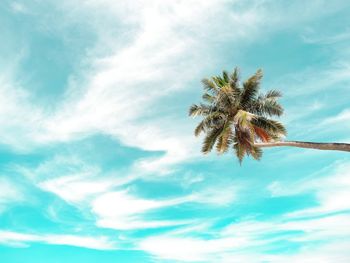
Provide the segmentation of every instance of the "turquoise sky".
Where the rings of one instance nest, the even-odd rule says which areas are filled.
[[[201,139],[193,137],[193,130],[197,122],[187,116],[189,106],[200,101],[202,90],[200,79],[240,66],[243,79],[261,67],[264,71],[263,90],[274,88],[282,91],[285,113],[281,120],[287,127],[289,140],[350,142],[350,1],[206,0],[153,0],[147,1],[83,0],[25,0],[21,1],[1,0],[0,8],[0,263],[11,263],[142,262],[222,262],[229,263],[282,262],[343,263],[350,262],[350,154],[288,148],[265,149],[261,162],[245,159],[241,167],[232,153],[222,156],[200,154]]]

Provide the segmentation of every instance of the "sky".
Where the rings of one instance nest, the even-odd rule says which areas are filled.
[[[187,117],[190,104],[200,102],[202,92],[201,79],[240,67],[243,80],[262,67],[264,74],[261,90],[277,89],[282,91],[285,113],[280,119],[288,129],[287,139],[323,142],[350,142],[350,46],[350,1],[214,0],[152,0],[146,1],[78,0],[29,0],[23,1],[1,0],[0,8],[0,261],[4,263],[113,262],[133,263],[174,262],[264,263],[277,262],[350,263],[350,157],[347,153],[291,148],[265,148],[262,160],[245,159],[241,166],[232,152],[218,157],[215,153],[203,156],[200,152],[202,138],[194,138],[193,130],[199,120]]]

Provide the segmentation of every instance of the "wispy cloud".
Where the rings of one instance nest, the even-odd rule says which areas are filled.
[[[71,235],[67,235],[45,234],[30,234],[8,231],[0,231],[0,243],[7,245],[14,246],[26,246],[31,243],[45,243],[55,245],[66,245],[101,250],[107,250],[116,249],[115,243],[111,241],[106,237],[94,237]]]
[[[228,251],[247,245],[248,240],[241,238],[225,238],[210,240],[205,240],[197,238],[185,238],[160,236],[158,237],[152,237],[145,240],[140,243],[140,248],[150,253],[155,255],[159,258],[165,260],[174,260],[184,262],[208,262],[219,259]]]
[[[23,202],[25,199],[23,191],[17,184],[6,177],[1,176],[0,179],[0,215],[2,211],[2,210],[6,209],[7,205],[10,205],[14,203]]]
[[[189,221],[184,221],[172,220],[166,221],[152,220],[148,220],[142,215],[145,213],[152,210],[169,207],[193,200],[191,196],[188,197],[162,201],[150,200],[135,197],[124,191],[120,191],[118,192],[112,192],[101,195],[92,202],[92,211],[98,216],[97,223],[98,226],[102,227],[118,229],[129,229],[152,228],[185,224],[189,223]]]
[[[350,205],[343,201],[349,199],[350,184],[349,175],[349,163],[345,161],[339,161],[319,171],[312,174],[305,178],[292,182],[286,182],[274,181],[267,187],[273,197],[283,196],[296,196],[300,194],[310,193],[314,195],[317,201],[317,204],[309,208],[299,210],[288,214],[288,217],[316,217],[329,214],[330,213],[338,213],[350,211]]]
[[[280,220],[265,222],[250,220],[234,223],[219,231],[216,236],[207,238],[193,237],[196,229],[191,229],[190,235],[174,235],[170,234],[157,236],[148,238],[140,242],[140,248],[154,255],[160,260],[175,260],[181,262],[241,262],[242,259],[246,262],[259,262],[263,260],[270,262],[295,262],[296,259],[306,258],[307,262],[317,259],[327,260],[334,257],[340,260],[339,262],[345,262],[350,257],[346,250],[336,248],[335,243],[339,240],[344,240],[344,244],[349,244],[350,240],[348,240],[349,231],[345,230],[349,228],[349,215],[337,215],[322,218],[298,220],[296,221]],[[287,256],[285,252],[270,253],[269,250],[278,250],[282,251],[285,249],[284,244],[279,245],[278,243],[283,241],[292,242],[303,248],[288,252]],[[320,253],[308,253],[308,249],[313,247]],[[320,242],[324,244],[320,247],[315,245]],[[323,251],[321,247],[329,248]],[[340,253],[334,256],[336,250]],[[204,229],[197,229],[201,233]]]

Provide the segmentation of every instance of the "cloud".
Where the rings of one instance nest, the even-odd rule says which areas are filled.
[[[138,25],[138,29],[133,40],[124,47],[115,50],[107,57],[94,59],[91,63],[96,65],[94,70],[87,79],[83,94],[69,99],[62,104],[61,110],[52,116],[45,124],[46,131],[36,139],[43,141],[60,140],[70,140],[85,134],[98,133],[105,133],[115,136],[124,144],[152,151],[164,151],[165,155],[158,159],[149,159],[139,164],[142,171],[166,171],[166,166],[188,159],[193,151],[194,145],[189,127],[183,119],[147,118],[151,114],[157,114],[155,105],[162,107],[162,99],[182,89],[199,71],[191,64],[200,58],[200,53],[191,52],[202,42],[192,36],[202,31],[204,25],[197,22],[197,18],[203,20],[210,13],[218,9],[214,1],[198,6],[196,2],[186,2],[182,1],[172,4],[155,1],[146,6],[135,4],[139,7],[134,9],[132,22]],[[121,5],[108,2],[110,9],[116,11],[118,15],[118,20],[124,17],[120,11],[129,8],[128,4]],[[188,23],[187,19],[196,24]],[[95,1],[90,5],[97,5]],[[177,28],[184,28],[180,32]],[[190,6],[196,6],[193,10]]]
[[[211,187],[202,187],[188,193],[184,193],[178,197],[164,198],[160,200],[153,198],[146,199],[139,197],[137,193],[131,191],[133,183],[134,176],[123,175],[119,177],[118,172],[105,172],[98,166],[84,161],[80,158],[74,155],[56,155],[55,157],[47,160],[35,168],[31,168],[15,166],[16,173],[22,174],[33,184],[43,191],[52,193],[69,204],[78,208],[86,211],[85,215],[93,213],[96,219],[96,225],[99,227],[126,230],[134,229],[157,228],[172,226],[187,225],[198,219],[197,217],[189,219],[177,220],[164,218],[160,219],[156,218],[161,214],[162,209],[168,209],[174,206],[179,206],[189,204],[199,204],[208,205],[214,208],[230,205],[236,200],[238,188],[237,185],[229,187],[220,183],[211,184]],[[54,213],[55,208],[51,206],[49,211]]]
[[[110,187],[110,183],[99,180],[89,180],[84,173],[79,175],[65,176],[45,181],[39,183],[38,186],[42,189],[46,191],[52,192],[60,197],[64,200],[73,203],[77,203],[85,200],[89,197],[105,191]]]
[[[264,261],[271,262],[297,262],[305,256],[305,262],[316,262],[311,260],[321,259],[319,262],[334,262],[327,259],[340,259],[336,262],[346,262],[350,255],[345,248],[345,244],[350,244],[349,235],[349,222],[350,216],[348,215],[338,215],[328,216],[321,218],[294,220],[274,219],[267,222],[251,220],[242,220],[241,222],[233,223],[211,235],[212,231],[203,228],[190,228],[188,232],[175,231],[171,233],[145,238],[139,242],[139,248],[153,255],[160,260],[173,260],[181,262],[247,262],[251,263]],[[300,248],[286,252],[287,247],[291,244]],[[200,233],[206,232],[209,237],[203,237]],[[340,244],[340,247],[336,248],[336,244]],[[311,249],[314,253],[310,253]]]
[[[7,208],[8,208],[8,206],[16,203],[23,202],[27,199],[25,198],[24,189],[17,184],[17,183],[5,177],[0,176],[0,214],[1,216],[1,212]]]
[[[215,220],[202,224],[185,226],[161,235],[146,238],[139,243],[140,248],[153,255],[160,260],[173,260],[181,262],[248,262],[252,263],[264,261],[269,262],[297,262],[304,258],[306,262],[331,262],[335,260],[346,263],[350,256],[345,247],[350,244],[349,236],[350,222],[349,207],[344,200],[348,200],[349,185],[348,178],[349,164],[345,162],[337,162],[336,164],[316,173],[293,185],[276,181],[268,187],[275,197],[289,195],[298,195],[307,192],[314,192],[319,201],[319,205],[313,208],[298,210],[294,213],[289,213],[275,217],[270,217],[266,220],[258,220],[253,217],[242,218],[224,227],[216,227]],[[291,247],[297,247],[286,252]],[[340,247],[335,246],[340,243]]]
[[[12,9],[14,13],[25,13],[27,12],[27,8],[23,4],[13,1],[11,4],[11,9]]]
[[[36,127],[42,119],[42,113],[41,109],[33,105],[29,102],[31,94],[22,87],[19,81],[15,81],[17,68],[18,67],[23,56],[23,52],[21,50],[13,59],[13,61],[9,64],[7,69],[0,73],[0,124],[2,128],[0,132],[1,136],[0,143],[11,146],[17,150],[21,150],[22,151],[28,149],[27,145],[34,145],[31,142],[36,133],[39,129]]]
[[[130,229],[157,228],[167,226],[180,226],[191,225],[201,217],[192,217],[191,219],[179,220],[175,220],[172,218],[168,220],[156,220],[149,216],[152,212],[154,217],[156,212],[160,213],[164,209],[189,204],[199,204],[208,205],[212,207],[216,207],[225,206],[232,203],[235,199],[236,195],[236,188],[230,187],[222,190],[219,186],[220,192],[218,188],[208,189],[203,189],[197,192],[173,198],[158,200],[150,199],[146,199],[135,196],[126,190],[110,192],[99,195],[91,204],[92,211],[97,217],[97,226],[102,227],[127,230]]]
[[[271,262],[291,262],[289,263],[298,262],[304,262],[311,263],[318,262],[322,263],[335,262],[345,263],[349,261],[350,255],[348,248],[350,244],[350,241],[338,241],[336,242],[332,242],[328,244],[316,246],[305,247],[301,252],[296,255],[292,255],[275,257],[275,260]]]
[[[8,202],[14,200],[19,200],[23,199],[23,196],[17,184],[16,184],[9,179],[5,177],[0,177],[0,202]]]
[[[317,33],[313,30],[309,29],[307,33],[303,35],[303,39],[306,43],[315,44],[331,45],[333,44],[335,45],[348,40],[350,37],[350,33],[348,29],[346,29],[343,31],[334,33],[333,31],[331,34],[319,35],[320,31],[317,31]]]
[[[100,250],[107,250],[116,249],[114,242],[112,242],[105,237],[90,237],[86,236],[66,235],[44,234],[29,234],[10,231],[0,231],[0,243],[7,245],[14,246],[24,246],[29,243],[44,243],[54,245],[66,245],[93,249]]]
[[[97,225],[101,227],[127,230],[131,229],[154,228],[186,224],[192,221],[172,220],[167,221],[161,220],[150,220],[145,218],[145,213],[154,210],[181,204],[187,202],[192,201],[193,197],[191,196],[167,200],[150,200],[134,197],[126,191],[119,191],[117,192],[111,192],[103,194],[96,198],[92,203],[92,212],[96,214],[97,218]]]
[[[324,120],[321,124],[322,125],[327,126],[342,125],[343,129],[344,127],[344,125],[348,124],[350,120],[350,109],[345,109],[338,114],[332,117],[330,117]]]
[[[324,176],[320,178],[315,178],[302,183],[295,188],[295,193],[302,192],[314,192],[319,204],[318,206],[297,211],[290,214],[290,216],[314,216],[321,215],[327,213],[342,212],[346,211],[350,209],[350,204],[349,204],[343,200],[349,200],[350,196],[350,163],[346,162],[341,162],[336,164],[332,173],[331,172],[328,176]]]
[[[350,209],[350,205],[344,201],[350,199],[350,176],[349,171],[350,167],[350,163],[345,161],[340,161],[312,174],[307,177],[295,182],[285,182],[275,181],[270,184],[267,188],[273,197],[286,196],[296,196],[300,194],[310,193],[314,195],[318,204],[312,207],[289,213],[288,216],[293,217],[320,216],[329,213],[344,212]]]
[[[152,237],[140,242],[140,249],[157,256],[159,258],[165,260],[175,260],[183,262],[195,262],[199,261],[204,262],[214,262],[211,261],[222,257],[221,255],[231,250],[247,245],[248,240],[241,238],[225,238],[210,240],[205,240],[197,238],[185,238],[160,236],[158,237]]]
[[[54,193],[62,199],[70,203],[81,204],[87,201],[91,197],[97,194],[105,191],[118,181],[118,179],[112,180],[106,177],[98,177],[102,172],[99,167],[85,162],[78,157],[73,155],[57,155],[52,158],[45,161],[35,168],[20,166],[14,166],[14,170],[18,173],[28,178],[30,182],[42,190]]]

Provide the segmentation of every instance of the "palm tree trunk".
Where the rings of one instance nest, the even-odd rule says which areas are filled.
[[[322,150],[326,150],[343,151],[350,152],[350,144],[346,143],[319,143],[311,142],[291,141],[279,141],[281,142],[261,143],[255,143],[254,145],[261,148],[266,147],[290,146],[292,147],[307,148]]]

